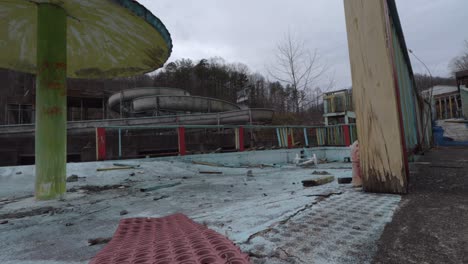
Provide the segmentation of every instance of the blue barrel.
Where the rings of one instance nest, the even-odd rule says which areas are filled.
[[[434,142],[436,146],[443,146],[444,144],[444,140],[443,136],[444,132],[443,128],[439,126],[434,126],[432,129],[433,132]]]

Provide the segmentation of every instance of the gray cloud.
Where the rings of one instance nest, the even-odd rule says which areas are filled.
[[[198,59],[219,56],[230,62],[241,62],[246,64],[254,71],[266,74],[266,67],[274,62],[275,47],[289,30],[305,41],[307,47],[312,51],[317,49],[323,60],[330,68],[329,74],[333,73],[337,88],[349,87],[351,83],[346,31],[344,16],[343,0],[293,0],[289,1],[267,0],[239,0],[235,1],[205,0],[139,0],[164,22],[173,37],[174,50],[170,60],[185,58]],[[467,17],[465,14],[468,9],[468,0],[397,0],[400,15],[408,47],[412,49],[429,67],[435,75],[449,76],[448,62],[462,51],[464,39],[468,39]],[[413,61],[414,72],[424,72],[424,68],[417,61]]]

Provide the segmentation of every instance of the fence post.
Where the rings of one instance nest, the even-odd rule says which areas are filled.
[[[234,134],[235,140],[235,148],[238,152],[239,148],[239,128],[234,128],[235,136]]]
[[[121,159],[122,157],[122,145],[121,132],[121,128],[119,128],[118,131],[118,158]]]
[[[99,162],[100,161],[106,160],[106,139],[105,128],[96,128],[96,158]]]
[[[345,125],[343,126],[344,142],[346,146],[350,146],[351,144],[351,140],[350,129],[349,125]]]
[[[185,133],[185,127],[178,127],[178,139],[179,155],[182,156],[186,155],[186,150]]]
[[[239,147],[239,151],[242,152],[244,151],[244,129],[241,125],[238,130],[239,131],[238,134]]]

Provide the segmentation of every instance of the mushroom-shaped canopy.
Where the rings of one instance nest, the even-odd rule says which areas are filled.
[[[0,0],[0,67],[30,73],[37,73],[38,69],[36,60],[37,38],[37,5],[41,3],[49,3],[61,6],[67,12],[67,77],[76,78],[104,78],[123,77],[146,73],[162,67],[170,55],[172,48],[172,41],[169,33],[161,21],[143,6],[133,0]]]

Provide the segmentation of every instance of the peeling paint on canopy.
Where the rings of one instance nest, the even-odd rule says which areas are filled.
[[[162,67],[169,57],[172,50],[172,41],[169,33],[161,21],[144,7],[135,1],[131,0],[64,0],[60,1],[52,0],[0,0],[0,21],[8,21],[0,23],[0,67],[35,74],[38,70],[36,59],[37,35],[37,3],[51,3],[60,5],[68,12],[67,27],[67,76],[73,78],[104,78],[123,77],[146,73]]]

